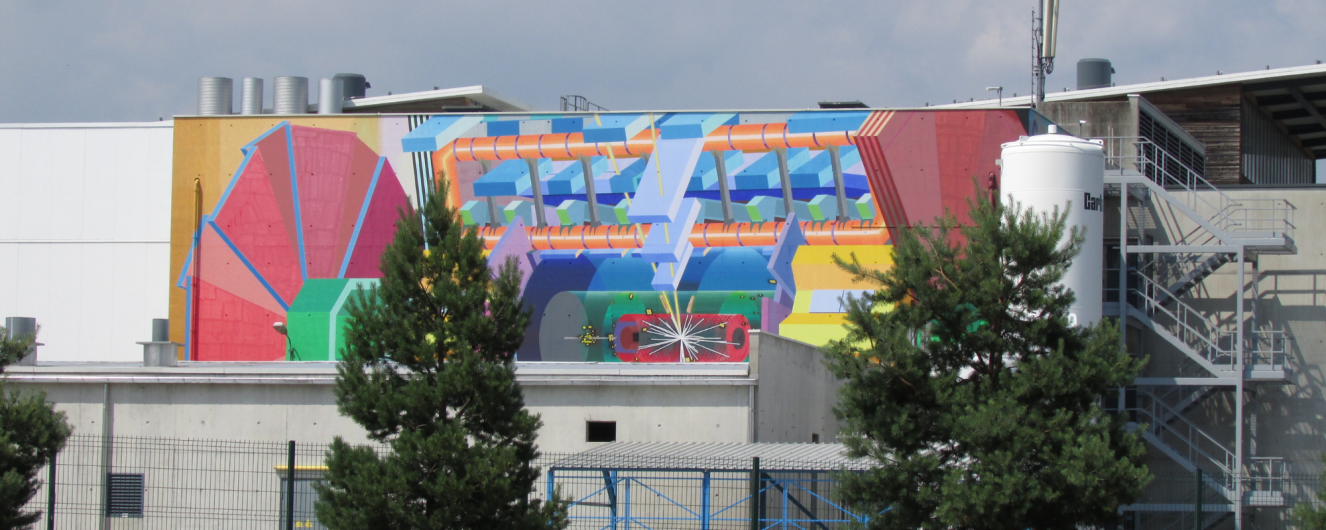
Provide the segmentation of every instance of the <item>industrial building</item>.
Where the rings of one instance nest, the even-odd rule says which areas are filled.
[[[832,411],[837,384],[824,370],[817,347],[842,335],[842,296],[868,290],[835,270],[831,256],[853,253],[873,267],[889,267],[892,231],[951,210],[962,218],[975,176],[991,192],[1003,192],[1004,148],[1051,131],[1095,141],[1103,166],[1098,262],[1074,265],[1096,269],[1095,314],[1121,320],[1127,350],[1150,360],[1137,385],[1108,398],[1108,407],[1125,410],[1148,444],[1150,466],[1158,474],[1203,472],[1208,495],[1200,528],[1283,524],[1292,505],[1312,496],[1294,477],[1321,473],[1326,316],[1322,311],[1326,244],[1312,235],[1326,215],[1326,189],[1316,185],[1316,160],[1326,153],[1326,123],[1316,99],[1326,96],[1326,66],[1318,65],[1125,86],[1095,79],[1095,87],[1048,95],[1036,111],[1024,97],[913,109],[681,112],[537,112],[482,87],[309,103],[306,92],[267,111],[250,93],[247,113],[230,114],[228,87],[199,114],[160,123],[0,127],[0,151],[10,153],[0,184],[51,204],[13,198],[0,255],[0,314],[36,318],[43,331],[35,365],[12,368],[10,381],[47,391],[83,433],[278,440],[363,435],[336,412],[331,388],[346,294],[371,283],[397,207],[419,204],[429,179],[446,179],[465,222],[478,228],[494,260],[516,255],[525,274],[524,294],[535,315],[516,369],[531,409],[543,415],[542,447],[552,452],[594,448],[612,422],[612,440],[647,442],[832,442],[837,436]],[[1125,510],[1132,528],[1193,527],[1192,501],[1157,488]],[[716,347],[697,352],[669,346],[646,331],[673,314],[727,331],[702,336]],[[142,363],[144,350],[179,352]],[[288,325],[288,339],[272,330],[273,321]],[[154,335],[151,318],[170,319]]]

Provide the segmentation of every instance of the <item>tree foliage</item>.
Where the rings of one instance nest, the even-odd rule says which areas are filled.
[[[1310,499],[1296,505],[1293,510],[1293,519],[1300,529],[1307,530],[1326,530],[1326,507],[1320,507]],[[1323,480],[1319,489],[1315,494],[1318,502],[1326,500],[1326,481]],[[1326,453],[1322,453],[1321,458],[1326,465]],[[1326,480],[1326,472],[1324,472],[1321,477]]]
[[[446,190],[434,188],[421,213],[402,212],[393,240],[380,258],[383,276],[377,289],[359,292],[348,304],[349,320],[335,393],[340,411],[365,428],[370,439],[387,445],[389,452],[380,455],[371,447],[349,445],[338,436],[327,456],[328,471],[316,510],[320,522],[331,529],[545,529],[565,526],[560,504],[528,499],[539,473],[529,463],[538,456],[535,440],[541,421],[524,408],[523,394],[515,379],[514,356],[530,318],[520,295],[520,272],[510,260],[494,276],[483,254],[484,244],[473,229],[466,230],[446,201]]]
[[[46,401],[43,393],[10,391],[5,388],[4,368],[23,357],[35,341],[35,334],[11,339],[6,329],[0,326],[0,529],[27,529],[40,518],[41,510],[23,510],[37,492],[40,482],[36,474],[62,449],[71,431],[63,412],[58,412]]]
[[[931,227],[914,226],[899,231],[891,269],[879,272],[841,258],[838,264],[878,290],[871,296],[849,302],[848,336],[825,347],[830,368],[845,381],[836,411],[845,424],[845,442],[851,455],[869,457],[879,465],[868,473],[843,476],[844,501],[870,513],[882,513],[870,522],[871,528],[1075,529],[1081,526],[1105,526],[1116,521],[1118,508],[1136,499],[1150,479],[1139,438],[1123,430],[1124,419],[1105,413],[1098,404],[1104,394],[1131,383],[1143,363],[1121,351],[1116,325],[1106,320],[1088,327],[1070,327],[1067,314],[1075,295],[1059,283],[1085,238],[1078,229],[1065,233],[1067,215],[1057,209],[1047,214],[975,199],[969,202],[971,223],[963,226],[948,212]]]

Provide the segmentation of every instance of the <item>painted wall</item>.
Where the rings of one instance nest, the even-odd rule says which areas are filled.
[[[171,218],[172,122],[103,124],[21,124],[0,126],[0,243],[0,316],[35,317],[41,327],[39,358],[52,361],[141,361],[143,348],[134,342],[151,340],[151,319],[167,317],[167,287],[161,280],[170,274],[168,263]]]
[[[901,225],[929,221],[949,209],[964,219],[974,177],[982,188],[995,188],[999,144],[1021,137],[1038,117],[1024,110],[934,111],[849,111],[513,115],[316,116],[281,122],[269,117],[207,117],[180,119],[176,134],[170,273],[172,336],[193,360],[336,359],[345,298],[360,285],[371,286],[397,208],[417,204],[428,178],[445,181],[464,222],[479,229],[494,263],[515,256],[525,276],[524,296],[535,314],[518,357],[523,361],[743,362],[749,354],[750,333],[763,330],[818,345],[843,335],[842,296],[863,291],[832,264],[835,253],[881,268],[891,266],[891,231]],[[289,341],[272,328],[277,321],[289,328]]]

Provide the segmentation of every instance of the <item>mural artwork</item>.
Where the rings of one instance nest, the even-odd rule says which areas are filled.
[[[231,174],[191,176],[177,160],[175,221],[191,239],[173,242],[180,253],[171,312],[182,312],[186,325],[173,328],[194,360],[335,360],[343,343],[346,298],[360,286],[371,287],[379,276],[378,260],[400,211],[419,204],[426,179],[444,179],[464,223],[475,227],[486,244],[491,264],[515,255],[524,273],[524,296],[534,315],[518,360],[565,362],[745,362],[751,331],[768,332],[819,345],[844,335],[843,297],[867,293],[833,263],[835,254],[879,269],[890,266],[892,229],[916,222],[927,222],[948,209],[963,217],[974,177],[994,190],[1000,146],[1042,126],[1040,116],[1025,110],[929,111],[849,111],[784,113],[619,113],[551,115],[465,114],[301,119],[316,126],[282,122],[240,145],[202,145],[204,155],[238,148],[243,157]],[[183,190],[207,178],[227,181],[211,210]],[[241,118],[197,118],[219,123]]]

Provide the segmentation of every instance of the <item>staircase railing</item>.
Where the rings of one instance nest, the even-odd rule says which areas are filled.
[[[1133,291],[1136,295],[1135,299],[1144,305],[1140,308],[1157,326],[1162,328],[1188,347],[1195,354],[1218,369],[1233,370],[1236,362],[1233,343],[1223,342],[1216,324],[1212,322],[1203,314],[1180,300],[1176,299],[1160,284],[1144,275],[1136,275],[1139,284]],[[1172,307],[1168,306],[1163,302],[1170,302]]]
[[[1180,413],[1144,388],[1138,388],[1135,412],[1138,425],[1146,424],[1148,432],[1158,442],[1164,444],[1180,457],[1186,459],[1188,464],[1201,468],[1206,472],[1210,485],[1218,488],[1228,499],[1235,490],[1235,473],[1239,468],[1236,455],[1223,444],[1196,426]]]
[[[1106,154],[1107,169],[1134,170],[1150,179],[1169,191],[1186,206],[1206,218],[1214,227],[1226,233],[1251,232],[1267,233],[1272,237],[1289,236],[1293,228],[1295,207],[1285,199],[1234,199],[1211,184],[1199,173],[1160,146],[1143,137],[1112,137],[1093,138],[1102,141]]]

